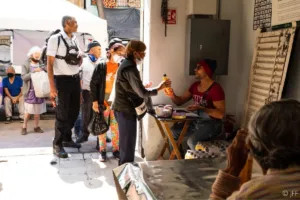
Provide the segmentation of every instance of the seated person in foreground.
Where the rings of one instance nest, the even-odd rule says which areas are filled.
[[[212,187],[212,193],[209,199],[216,200],[227,199],[231,200],[244,199],[300,199],[300,134],[300,102],[293,100],[282,100],[284,101],[273,102],[264,106],[252,117],[248,126],[249,133],[243,130],[239,131],[233,142],[228,149],[228,165],[224,170],[220,170],[215,182]],[[264,175],[249,181],[240,187],[240,182],[239,175],[244,167],[247,159],[249,150],[251,154],[261,167],[264,173]]]
[[[202,119],[194,122],[190,125],[186,135],[188,147],[194,151],[198,141],[206,141],[217,136],[221,133],[223,124],[222,125],[222,120],[225,114],[225,97],[224,92],[221,86],[212,79],[213,74],[216,68],[216,61],[207,59],[205,59],[198,63],[195,69],[195,77],[200,80],[194,83],[193,83],[187,91],[181,96],[176,96],[173,91],[166,93],[177,106],[180,106],[188,102],[193,98],[194,104],[187,107],[189,111],[197,112],[197,113]],[[174,139],[177,140],[184,125],[176,124],[172,128]]]
[[[18,104],[18,108],[20,116],[20,118],[23,122],[24,116],[24,100],[21,92],[23,84],[23,80],[19,76],[15,76],[15,69],[11,66],[7,68],[6,73],[7,71],[7,75],[8,76],[3,79],[3,85],[5,96],[4,100],[4,104],[6,116],[6,123],[10,123],[12,120],[13,113],[12,112],[12,108],[13,104]]]

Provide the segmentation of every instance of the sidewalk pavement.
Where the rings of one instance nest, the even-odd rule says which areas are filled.
[[[21,199],[28,200],[61,200],[65,199],[72,200],[82,200],[87,199],[92,200],[96,199],[111,200],[118,200],[113,178],[112,171],[118,164],[117,160],[113,157],[111,153],[108,154],[108,161],[104,163],[99,162],[99,153],[95,151],[96,142],[96,138],[91,136],[89,142],[83,144],[80,150],[67,148],[66,149],[70,156],[68,159],[59,159],[52,155],[52,150],[51,143],[54,133],[53,129],[54,121],[41,121],[41,127],[46,132],[42,134],[31,133],[24,136],[20,135],[21,125],[18,121],[8,125],[1,123],[0,127],[0,200],[17,200]],[[135,161],[143,161],[137,157]]]

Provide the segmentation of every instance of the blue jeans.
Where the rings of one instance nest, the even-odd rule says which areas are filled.
[[[81,109],[79,113],[79,114],[74,126],[74,132],[77,137],[79,137],[81,134],[82,118]]]
[[[222,129],[222,121],[216,120],[199,120],[191,123],[188,129],[186,134],[185,139],[182,144],[184,150],[186,150],[185,146],[187,145],[191,150],[194,150],[196,146],[199,141],[208,141],[217,136],[221,133]],[[175,124],[171,129],[175,140],[178,140],[179,137],[183,127],[184,123],[179,123],[181,124]]]

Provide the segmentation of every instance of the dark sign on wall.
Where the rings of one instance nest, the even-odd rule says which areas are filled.
[[[253,29],[255,30],[259,28],[267,28],[271,27],[272,11],[272,0],[255,0],[254,15],[253,25]]]

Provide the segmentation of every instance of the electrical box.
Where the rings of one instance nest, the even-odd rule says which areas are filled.
[[[188,18],[187,43],[187,56],[187,66],[189,66],[189,75],[194,75],[194,70],[200,60],[205,59],[212,59],[217,61],[217,68],[214,75],[227,75],[228,73],[229,41],[230,43],[230,20],[207,19],[199,18]]]
[[[217,0],[187,0],[187,14],[190,15],[216,15],[217,13]]]

